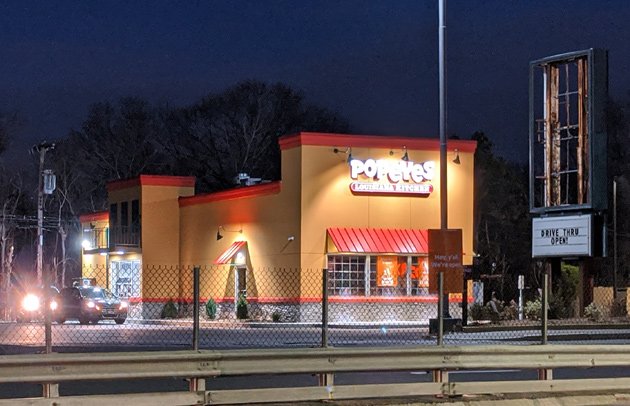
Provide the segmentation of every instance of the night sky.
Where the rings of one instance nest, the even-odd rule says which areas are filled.
[[[39,141],[61,138],[72,128],[79,128],[91,103],[108,100],[115,102],[122,96],[141,96],[156,104],[188,105],[211,91],[218,91],[246,79],[284,82],[305,93],[308,100],[341,113],[349,120],[355,133],[438,137],[438,57],[437,0],[329,1],[42,1],[13,1],[0,3],[0,111],[18,113],[23,121],[6,159],[10,162],[24,159],[30,146]],[[498,154],[524,162],[527,156],[528,62],[546,56],[594,47],[609,49],[610,94],[621,100],[630,99],[630,0],[449,0],[447,5],[449,133],[464,138],[481,129],[494,141]]]

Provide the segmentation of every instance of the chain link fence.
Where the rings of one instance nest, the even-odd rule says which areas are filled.
[[[560,277],[550,278],[547,292],[534,281],[523,280],[516,274],[446,282],[445,286],[462,285],[460,292],[441,295],[432,288],[409,278],[410,273],[391,276],[398,281],[384,288],[370,281],[374,275],[360,271],[360,264],[336,264],[333,260],[328,269],[252,269],[236,266],[206,266],[198,268],[198,278],[194,278],[195,268],[175,266],[143,266],[133,262],[121,264],[83,269],[83,277],[70,282],[68,286],[48,289],[14,289],[9,297],[4,298],[0,326],[0,354],[53,351],[164,350],[168,349],[271,348],[336,346],[436,345],[441,342],[446,345],[506,344],[526,345],[547,342],[578,342],[591,343],[602,340],[622,341],[630,337],[626,290],[594,285],[589,305],[580,308],[577,287]],[[46,324],[46,308],[50,319]],[[439,328],[441,319],[443,327],[441,335]]]

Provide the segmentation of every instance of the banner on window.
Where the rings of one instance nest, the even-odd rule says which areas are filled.
[[[397,256],[379,256],[377,260],[377,287],[393,287],[397,286],[398,278],[398,271],[399,265]]]

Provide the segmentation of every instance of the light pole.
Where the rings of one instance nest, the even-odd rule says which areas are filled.
[[[448,229],[448,218],[447,173],[447,82],[446,55],[446,0],[439,0],[439,97],[439,125],[440,147],[440,228],[443,232]],[[443,291],[443,283],[441,288],[438,293],[441,303],[438,319],[450,318],[449,307],[449,295]],[[438,345],[443,345],[443,325],[440,325],[438,333]],[[441,276],[443,282],[444,275]]]
[[[613,276],[612,280],[613,288],[613,299],[617,299],[617,286],[618,262],[617,239],[617,178],[616,175],[613,179]]]
[[[48,143],[44,141],[32,148],[39,153],[38,187],[38,206],[37,235],[37,260],[36,264],[37,276],[37,282],[38,286],[43,285],[42,275],[43,261],[43,213],[44,191],[44,178],[45,174],[43,168],[45,159],[45,155],[48,150],[54,149],[55,145],[54,143]],[[52,174],[50,171],[48,174]]]

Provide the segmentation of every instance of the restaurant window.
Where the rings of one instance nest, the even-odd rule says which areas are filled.
[[[426,257],[412,257],[411,273],[410,277],[411,285],[411,295],[416,296],[424,296],[429,294],[428,289],[429,285],[428,278],[428,263]]]
[[[366,260],[366,256],[347,256],[337,255],[328,257],[328,291],[330,295],[339,296],[364,296],[366,291],[366,280],[365,276]]]
[[[131,201],[131,222],[132,230],[134,231],[138,231],[140,227],[140,215],[139,200],[136,199]]]
[[[109,219],[110,227],[114,227],[117,225],[118,221],[118,207],[117,203],[112,203],[110,206]]]
[[[121,226],[124,228],[128,227],[129,223],[128,222],[128,206],[129,206],[128,202],[122,202],[121,205]]]
[[[407,289],[407,257],[391,256],[372,256],[370,259],[370,296],[402,296],[406,295]]]

